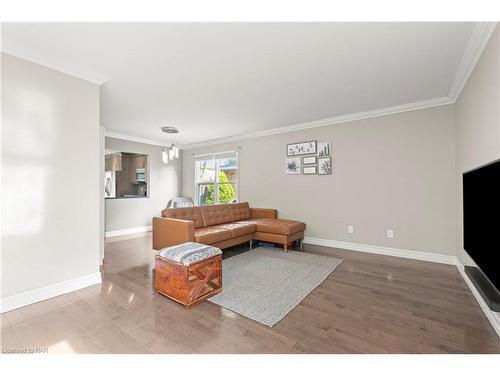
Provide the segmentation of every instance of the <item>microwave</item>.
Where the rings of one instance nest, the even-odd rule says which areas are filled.
[[[145,169],[141,168],[143,169],[136,169],[136,181],[141,182],[146,182],[146,178]]]

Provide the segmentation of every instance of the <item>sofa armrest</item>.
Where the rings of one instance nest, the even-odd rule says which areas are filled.
[[[165,247],[171,246],[186,242],[194,242],[194,221],[157,217],[153,217],[153,249],[159,250]]]
[[[267,218],[276,219],[277,217],[277,211],[276,209],[262,208],[250,208],[251,212],[251,217],[254,218]]]

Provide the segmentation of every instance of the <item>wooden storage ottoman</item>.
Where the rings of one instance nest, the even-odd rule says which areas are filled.
[[[188,308],[197,304],[218,293],[222,290],[222,252],[219,248],[196,243],[188,242],[186,243],[161,249],[155,257],[155,275],[154,282],[156,291],[174,300]]]

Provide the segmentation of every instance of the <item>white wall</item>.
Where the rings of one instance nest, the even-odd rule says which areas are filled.
[[[462,195],[462,173],[466,171],[500,158],[500,30],[497,26],[475,67],[455,105],[456,115],[456,173],[458,192],[458,201],[457,205],[458,215],[458,258],[464,265],[473,263],[463,248],[463,218]]]
[[[100,261],[102,265],[105,254],[105,216],[105,203],[103,183],[105,175],[105,128],[100,125],[99,144],[99,166],[101,186],[100,191],[99,201],[100,201],[99,211],[100,233],[99,231],[100,243]]]
[[[3,303],[11,296],[87,276],[87,283],[99,281],[99,200],[101,184],[99,170],[99,86],[8,55],[2,54],[2,207],[1,297]]]
[[[229,150],[241,145],[240,158],[240,201],[249,201],[253,207],[274,207],[278,209],[280,217],[301,220],[307,223],[306,236],[326,239],[452,255],[456,255],[456,196],[454,156],[454,110],[452,105],[443,106],[311,129],[264,137],[234,143],[189,150],[184,150],[183,183],[184,195],[194,196],[194,167],[193,154]],[[286,144],[307,140],[333,141],[333,174],[329,176],[285,175]],[[385,231],[389,228],[395,230],[395,239],[387,239]],[[355,225],[355,235],[347,234],[347,224]]]
[[[140,227],[150,226],[152,221],[152,217],[160,215],[162,209],[165,208],[170,199],[181,194],[182,174],[182,151],[179,159],[171,160],[168,164],[164,164],[161,159],[162,147],[107,137],[105,141],[106,148],[126,152],[148,154],[149,174],[149,181],[148,188],[150,197],[126,199],[106,199],[105,203],[106,233]]]
[[[483,52],[455,105],[456,115],[456,161],[457,197],[457,211],[458,243],[457,256],[460,262],[465,265],[475,265],[472,260],[465,251],[463,245],[463,199],[462,176],[464,172],[500,158],[500,28],[497,26]],[[500,335],[500,313],[491,313],[497,329]]]

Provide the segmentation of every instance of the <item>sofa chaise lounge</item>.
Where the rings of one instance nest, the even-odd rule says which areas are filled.
[[[241,203],[164,209],[161,217],[153,217],[153,248],[157,250],[185,242],[195,242],[217,247],[222,249],[249,241],[251,248],[253,240],[257,240],[282,244],[286,254],[289,243],[299,240],[302,249],[302,243],[306,226],[304,222],[277,219],[277,209],[259,208],[250,208],[248,202]]]

